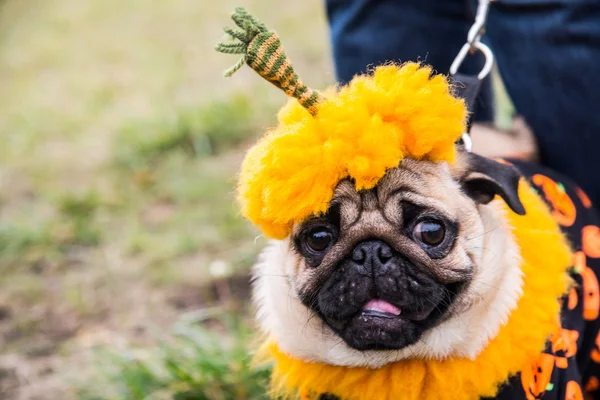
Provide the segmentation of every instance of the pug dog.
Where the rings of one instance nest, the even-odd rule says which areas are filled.
[[[498,330],[517,301],[522,278],[519,268],[520,254],[505,219],[505,211],[490,200],[497,194],[518,214],[525,213],[517,192],[519,175],[516,168],[464,152],[454,165],[405,159],[371,190],[358,192],[350,180],[339,182],[327,214],[314,217],[295,227],[289,239],[273,243],[267,248],[255,270],[254,298],[259,310],[259,319],[266,331],[275,333],[282,348],[301,358],[337,365],[377,367],[409,357],[440,358],[451,356],[474,357]]]
[[[404,159],[371,190],[357,191],[351,180],[342,180],[338,185],[327,212],[296,225],[288,238],[273,242],[266,248],[254,270],[253,296],[262,329],[274,337],[282,351],[302,360],[336,366],[369,368],[374,371],[389,364],[408,359],[443,360],[452,357],[474,359],[498,333],[516,307],[523,289],[522,255],[507,217],[507,206],[517,215],[524,215],[526,211],[519,197],[519,181],[526,171],[530,177],[539,174],[541,167],[533,164],[500,162],[461,150],[456,162],[452,164]],[[498,398],[535,399],[536,389],[529,389],[514,376],[498,394]],[[598,332],[598,323],[579,336],[580,351],[589,353]],[[576,251],[581,245],[580,234],[581,222],[564,229]],[[594,210],[579,211],[585,225],[599,222]],[[596,374],[580,367],[577,384],[582,386]],[[568,392],[565,386],[546,397],[559,399]],[[575,199],[573,185],[561,177],[571,196]],[[583,319],[578,313],[571,323],[580,327]],[[595,260],[589,260],[596,275],[600,267]],[[534,178],[532,185],[544,197],[544,186],[536,187]],[[551,385],[549,380],[537,394],[544,392]],[[321,399],[334,399],[338,397],[323,394]],[[555,177],[550,171],[542,170],[544,174]]]
[[[600,221],[585,193],[566,178],[527,162],[494,160],[468,152],[457,140],[464,133],[467,109],[447,79],[416,63],[383,65],[337,89],[321,93],[304,84],[285,53],[277,34],[241,7],[231,17],[240,29],[225,29],[233,42],[218,43],[217,51],[242,56],[225,74],[229,77],[245,64],[294,99],[279,112],[279,125],[269,131],[248,151],[239,176],[238,196],[243,214],[268,236],[277,239],[268,246],[254,270],[253,296],[262,330],[268,336],[262,348],[273,365],[272,386],[286,398],[359,400],[422,399],[568,399],[578,400],[600,388],[600,288]],[[536,147],[523,128],[512,137],[530,145],[525,154],[508,138],[501,147],[520,159],[531,159]],[[488,136],[499,138],[497,131],[487,130]],[[489,156],[498,148],[485,147]]]

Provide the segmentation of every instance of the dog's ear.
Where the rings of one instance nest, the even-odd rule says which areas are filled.
[[[477,204],[486,204],[492,201],[496,195],[500,196],[513,211],[519,215],[525,215],[525,209],[518,196],[518,188],[521,175],[516,167],[498,162],[472,153],[468,153],[464,154],[467,165],[463,175],[460,180],[464,190]]]

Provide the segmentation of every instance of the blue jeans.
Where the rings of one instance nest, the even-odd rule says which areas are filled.
[[[484,40],[494,51],[501,76],[517,112],[524,117],[535,133],[538,140],[542,164],[571,177],[585,190],[596,204],[600,204],[600,0],[498,0],[491,4]],[[455,56],[465,41],[477,6],[477,0],[326,0],[337,79],[346,83],[356,74],[364,71],[370,66],[389,61],[422,61],[433,66],[439,72],[446,74]],[[489,81],[484,83],[481,94],[476,104],[476,120],[484,121],[493,119],[492,87]],[[483,62],[482,57],[468,57],[460,71],[477,74]]]

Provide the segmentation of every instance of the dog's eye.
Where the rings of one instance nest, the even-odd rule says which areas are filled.
[[[425,244],[429,246],[436,246],[442,243],[445,237],[445,230],[444,226],[440,223],[436,221],[422,221],[415,226],[413,230],[413,234],[416,239]]]
[[[333,234],[327,230],[321,229],[316,229],[308,233],[306,242],[308,246],[312,251],[317,252],[321,252],[327,249],[333,240]]]

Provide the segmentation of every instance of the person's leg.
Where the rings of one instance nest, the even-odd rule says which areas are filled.
[[[449,68],[456,55],[466,40],[469,27],[473,23],[474,11],[467,0],[326,0],[327,12],[331,28],[331,38],[336,74],[339,82],[348,82],[354,75],[366,72],[369,66],[374,66],[387,62],[421,61],[432,66],[440,73],[448,73]],[[493,104],[490,83],[488,79],[482,87],[482,93],[476,105],[476,120],[481,121],[493,120]],[[467,57],[461,72],[477,74],[483,63],[483,57]]]
[[[582,186],[596,204],[600,204],[600,101],[600,2],[595,0],[498,0],[491,4],[486,36],[493,48],[504,83],[518,113],[523,116],[537,138],[542,163],[572,178]]]

